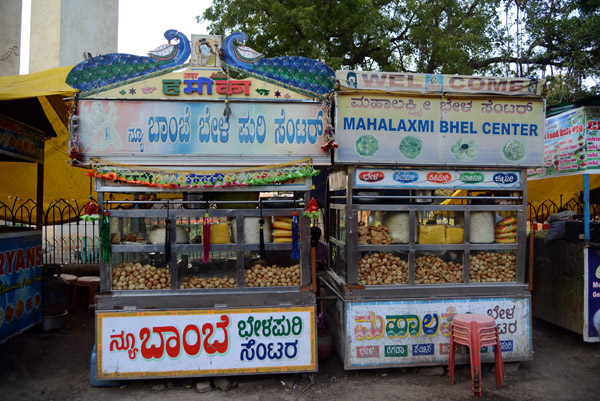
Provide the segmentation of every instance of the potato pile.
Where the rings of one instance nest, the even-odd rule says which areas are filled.
[[[158,289],[170,289],[170,273],[168,268],[158,268],[148,264],[142,265],[141,263],[125,262],[112,268],[112,290],[135,290]]]
[[[211,288],[235,288],[237,285],[235,278],[230,278],[226,275],[223,277],[212,277],[208,278],[200,277],[193,275],[186,275],[183,279],[179,286],[180,289],[188,289]]]
[[[379,252],[372,254],[363,256],[358,262],[359,283],[363,285],[381,285],[404,284],[408,284],[408,262],[390,253]]]
[[[280,267],[276,265],[268,266],[263,266],[260,264],[255,264],[249,269],[245,269],[245,284],[249,287],[291,286],[299,286],[301,282],[300,273],[300,266],[299,264],[288,267]]]
[[[429,284],[452,283],[459,283],[463,282],[463,267],[462,265],[444,261],[436,255],[426,255],[418,257],[416,260],[415,281],[418,284]]]
[[[499,282],[516,281],[516,254],[512,252],[483,252],[483,251],[471,256],[470,263],[470,282]]]
[[[358,227],[358,235],[359,233],[358,243],[359,245],[374,244],[390,244],[394,242],[387,233],[388,230],[384,225],[374,226],[371,225],[367,226],[362,225]]]

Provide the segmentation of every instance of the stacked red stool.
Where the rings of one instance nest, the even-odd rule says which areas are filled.
[[[73,293],[71,309],[74,311],[77,307],[78,301],[78,288],[83,288],[87,287],[89,290],[89,297],[88,306],[89,314],[92,315],[95,307],[95,299],[96,293],[100,286],[100,276],[83,276],[77,278],[74,289]]]
[[[495,346],[496,386],[498,390],[504,382],[504,370],[501,347],[498,330],[494,319],[490,316],[479,314],[458,314],[453,317],[449,355],[449,375],[451,386],[454,382],[455,355],[457,345],[464,345],[469,347],[470,355],[471,374],[473,387],[473,396],[482,396],[481,391],[481,347],[488,346]]]

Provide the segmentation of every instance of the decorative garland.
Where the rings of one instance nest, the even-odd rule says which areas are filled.
[[[91,159],[91,169],[84,173],[90,177],[101,178],[118,182],[156,188],[173,189],[184,188],[188,189],[201,188],[223,188],[239,186],[255,186],[279,184],[292,181],[299,178],[315,176],[320,172],[312,167],[310,158],[303,159],[276,165],[247,168],[235,170],[213,171],[193,171],[160,169],[138,166],[113,163],[99,159]]]

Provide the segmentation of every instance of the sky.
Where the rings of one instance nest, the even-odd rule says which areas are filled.
[[[177,29],[189,37],[193,34],[207,34],[207,23],[198,24],[195,17],[200,14],[211,5],[211,0],[145,0],[119,0],[118,43],[117,52],[143,56],[160,45],[165,44],[164,32],[169,29]],[[29,45],[31,10],[31,0],[23,0],[22,17],[22,25],[20,74],[27,74],[29,69]]]

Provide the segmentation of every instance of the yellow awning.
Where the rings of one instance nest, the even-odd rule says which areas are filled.
[[[0,101],[39,97],[44,96],[59,95],[67,97],[72,96],[78,91],[65,83],[66,76],[73,67],[63,67],[35,73],[13,76],[6,76],[0,77]]]
[[[540,208],[543,202],[547,207],[553,203],[558,207],[567,203],[572,199],[582,202],[581,195],[583,188],[583,176],[579,174],[575,175],[570,175],[539,179],[535,180],[531,179],[527,181],[527,201],[532,207],[527,207],[528,219],[532,220],[536,218],[542,221],[547,218],[546,213],[546,208]],[[600,188],[600,174],[589,174],[589,191]],[[466,196],[467,190],[457,190],[452,195],[453,197]],[[452,204],[462,202],[458,199],[448,199],[442,204]],[[532,208],[537,212],[538,216],[531,216]]]
[[[44,201],[43,210],[46,211],[51,201],[64,198],[75,207],[75,201],[80,207],[87,203],[90,192],[90,179],[85,176],[85,169],[73,167],[69,164],[68,145],[69,136],[67,127],[68,105],[64,99],[73,96],[77,91],[65,83],[65,79],[72,67],[63,67],[32,74],[0,77],[0,101],[5,102],[17,101],[23,99],[38,99],[31,104],[38,104],[54,132],[46,132],[47,136],[57,135],[46,140],[44,166]],[[0,167],[0,202],[5,203],[12,210],[14,202],[18,205],[29,199],[36,200],[37,188],[37,168],[35,163],[19,162],[1,162]],[[31,121],[24,121],[22,116],[15,119],[29,125],[36,125]],[[50,225],[60,216],[48,215]],[[22,220],[29,221],[29,216],[24,215]],[[35,223],[35,215],[32,219]]]

